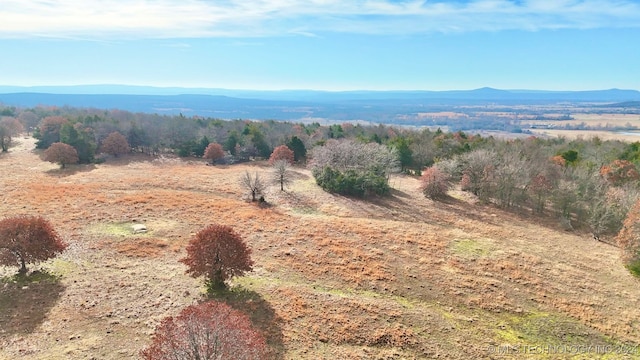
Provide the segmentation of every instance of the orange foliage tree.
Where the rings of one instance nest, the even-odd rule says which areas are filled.
[[[607,165],[602,166],[600,170],[600,174],[606,178],[610,182],[614,185],[621,185],[628,182],[632,181],[636,181],[640,179],[640,175],[637,170],[634,164],[626,160],[614,160],[613,162]]]
[[[558,155],[551,157],[550,160],[553,163],[562,167],[565,167],[567,163],[565,159],[565,158],[560,155]]]
[[[66,164],[73,164],[78,163],[79,159],[78,154],[76,150],[73,146],[60,142],[56,142],[51,145],[44,153],[44,157],[45,161],[61,164],[61,168],[65,168]]]
[[[211,301],[204,303],[190,306],[186,308],[175,318],[169,317],[163,320],[154,333],[152,344],[141,352],[142,359],[150,360],[199,359],[224,359],[253,360],[266,359],[268,355],[266,343],[264,337],[252,327],[248,316],[224,303]]]
[[[215,161],[224,157],[224,151],[221,145],[217,143],[211,143],[206,147],[203,158],[208,159],[210,159],[212,165]]]
[[[294,160],[294,152],[285,145],[280,145],[274,149],[269,159],[269,162],[272,166],[276,161],[280,160],[284,160],[288,162],[289,164],[293,164]]]
[[[239,234],[229,226],[214,224],[208,226],[196,233],[187,246],[187,256],[179,261],[188,266],[187,273],[194,277],[205,276],[209,293],[226,288],[225,281],[235,276],[240,276],[247,272],[252,270],[253,262],[250,257],[250,250]]]
[[[128,142],[125,136],[118,132],[112,132],[102,141],[101,152],[113,155],[114,157],[118,157],[120,155],[125,154],[130,152],[130,147]]]
[[[50,223],[41,217],[31,216],[19,216],[0,220],[0,265],[20,265],[19,274],[26,274],[27,271],[26,264],[46,260],[55,256],[65,250],[67,246],[61,239]]]

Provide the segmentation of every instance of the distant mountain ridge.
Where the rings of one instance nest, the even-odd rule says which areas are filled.
[[[341,91],[289,90],[271,91],[195,88],[130,86],[122,85],[84,85],[78,86],[17,87],[13,86],[0,86],[0,103],[9,106],[33,107],[39,105],[67,106],[88,108],[113,109],[150,113],[196,115],[228,119],[233,118],[291,120],[306,118],[318,118],[338,120],[353,120],[382,121],[403,114],[422,112],[428,109],[446,106],[521,105],[570,103],[594,103],[613,106],[617,103],[633,104],[640,101],[640,91],[619,89],[580,91],[503,90],[486,87],[472,90],[429,91],[410,90],[404,91]]]
[[[155,87],[147,86],[121,85],[108,85],[103,85],[45,86],[22,87],[16,86],[0,86],[0,94],[19,93],[40,93],[72,95],[76,94],[91,95],[215,95],[244,98],[272,100],[311,100],[315,101],[323,99],[396,99],[400,98],[453,99],[477,99],[481,98],[489,100],[512,99],[575,99],[575,101],[614,101],[618,102],[640,100],[640,91],[616,89],[576,91],[520,90],[504,90],[487,87],[470,90],[447,90],[441,91],[419,90],[360,90],[338,91],[310,90],[244,90],[212,88]]]

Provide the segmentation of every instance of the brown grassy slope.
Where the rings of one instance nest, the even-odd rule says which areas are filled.
[[[128,157],[89,167],[79,166],[62,171],[32,153],[33,139],[23,139],[21,146],[0,157],[0,210],[4,215],[41,214],[52,221],[71,247],[61,258],[42,265],[59,278],[46,278],[35,284],[0,284],[0,358],[61,359],[135,359],[160,319],[202,299],[202,282],[184,275],[184,266],[178,262],[191,235],[208,223],[232,224],[250,244],[257,267],[249,276],[235,280],[235,289],[223,299],[250,314],[254,323],[264,331],[277,359],[491,358],[490,345],[590,345],[640,342],[640,287],[619,263],[617,249],[582,236],[563,232],[536,219],[525,219],[476,203],[454,191],[455,199],[443,204],[427,200],[416,190],[417,180],[405,177],[393,177],[394,197],[365,202],[328,194],[318,189],[307,170],[295,169],[296,182],[284,194],[274,185],[266,196],[273,206],[263,210],[248,202],[236,180],[246,170],[267,173],[269,168],[259,165],[211,167],[197,161]],[[133,236],[128,228],[134,222],[145,222],[150,232]],[[16,270],[4,267],[4,275]]]

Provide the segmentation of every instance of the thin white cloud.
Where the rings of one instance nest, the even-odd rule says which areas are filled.
[[[0,6],[0,38],[46,37],[96,39],[235,37],[281,36],[295,34],[311,37],[324,32],[379,34],[407,34],[441,32],[454,32],[557,29],[570,28],[580,29],[614,27],[640,28],[640,4],[633,0],[492,0],[450,1],[335,0],[97,0],[3,0]]]

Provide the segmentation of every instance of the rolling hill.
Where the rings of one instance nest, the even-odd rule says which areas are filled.
[[[393,196],[365,201],[327,194],[318,188],[307,169],[295,168],[295,182],[283,193],[275,185],[266,192],[269,209],[252,205],[236,180],[246,171],[268,172],[261,162],[221,167],[205,166],[203,161],[141,155],[123,157],[90,166],[75,166],[63,171],[41,160],[33,150],[34,139],[26,138],[8,153],[0,155],[4,176],[0,178],[2,212],[8,214],[45,214],[71,246],[61,258],[41,264],[43,272],[30,283],[14,283],[9,276],[17,269],[0,267],[0,358],[59,359],[136,359],[161,319],[205,298],[202,280],[189,278],[180,262],[190,236],[210,222],[233,226],[250,245],[256,266],[248,276],[235,280],[233,290],[219,299],[249,314],[253,322],[266,336],[276,359],[400,359],[599,358],[632,358],[640,356],[640,286],[620,262],[618,249],[583,234],[562,231],[556,219],[512,214],[481,204],[469,194],[453,190],[449,202],[435,202],[425,199],[418,189],[418,179],[406,176],[392,177]],[[150,231],[133,235],[130,226],[142,222]]]

